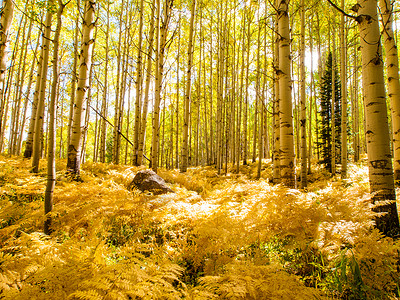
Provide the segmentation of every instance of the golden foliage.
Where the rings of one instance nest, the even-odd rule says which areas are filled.
[[[244,175],[230,173],[219,177],[213,168],[191,168],[186,175],[175,171],[160,170],[160,174],[176,193],[156,196],[126,189],[135,173],[142,168],[89,163],[84,164],[82,170],[83,182],[71,182],[62,171],[58,171],[52,218],[53,236],[43,236],[43,195],[45,180],[43,174],[31,175],[26,159],[0,157],[0,294],[2,299],[280,299],[321,299],[325,297],[361,299],[379,299],[395,297],[399,279],[397,268],[399,244],[381,234],[373,228],[373,212],[369,194],[366,167],[351,165],[349,181],[335,181],[315,172],[313,182],[306,192],[269,184],[268,179],[254,180],[254,166],[242,167]],[[262,173],[267,177],[271,174],[267,161]]]
[[[250,264],[237,264],[227,265],[225,274],[218,276],[205,276],[200,279],[200,286],[196,289],[195,294],[200,294],[200,296],[194,296],[193,299],[202,299],[201,292],[205,291],[212,294],[208,294],[206,299],[210,299],[211,297],[223,299],[295,299],[303,300],[314,299],[323,299],[322,293],[314,289],[306,287],[295,275],[292,275],[280,269],[280,266],[269,265],[265,266],[257,266]]]

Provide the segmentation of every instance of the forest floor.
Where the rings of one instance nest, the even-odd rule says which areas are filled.
[[[399,242],[383,236],[373,226],[367,169],[363,163],[349,166],[349,179],[344,181],[328,176],[320,166],[315,165],[309,177],[310,183],[306,191],[291,189],[269,183],[271,175],[270,162],[265,160],[261,180],[255,180],[256,164],[241,167],[241,174],[218,175],[213,167],[190,168],[185,175],[176,170],[160,170],[159,174],[175,192],[157,196],[127,188],[136,172],[142,168],[96,163],[85,163],[82,167],[82,182],[71,182],[64,173],[66,161],[57,161],[57,179],[52,216],[53,233],[49,236],[43,234],[44,191],[46,182],[45,161],[39,174],[29,173],[30,161],[21,158],[0,156],[0,299],[308,299],[395,299],[399,289]]]

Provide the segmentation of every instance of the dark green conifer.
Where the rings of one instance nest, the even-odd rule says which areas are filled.
[[[318,146],[322,155],[322,160],[321,162],[329,172],[332,172],[331,158],[332,136],[332,119],[334,120],[336,151],[336,161],[340,161],[341,149],[341,132],[340,128],[341,124],[341,90],[340,79],[337,71],[337,67],[335,64],[335,88],[334,115],[332,118],[332,53],[330,52],[327,58],[325,71],[321,79],[320,88],[320,103],[321,107],[320,112],[319,129],[321,133],[320,138],[318,142]]]

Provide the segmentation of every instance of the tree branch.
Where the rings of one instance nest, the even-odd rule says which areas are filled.
[[[110,126],[115,127],[108,119],[99,112],[91,105],[89,105],[97,114],[107,122]],[[117,128],[117,133],[121,135],[131,146],[134,146],[132,142],[118,129]],[[142,156],[150,162],[150,159],[148,158],[143,154],[144,155]]]
[[[352,19],[356,20],[356,16],[351,15],[346,13],[345,11],[340,8],[330,0],[327,0],[332,7],[333,7],[341,13],[346,16]]]

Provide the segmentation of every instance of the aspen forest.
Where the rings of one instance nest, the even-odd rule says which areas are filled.
[[[397,201],[400,197],[400,82],[398,44],[400,36],[400,2],[395,0],[87,0],[0,0],[0,299],[20,300],[33,299],[255,299],[400,299],[400,227]]]

